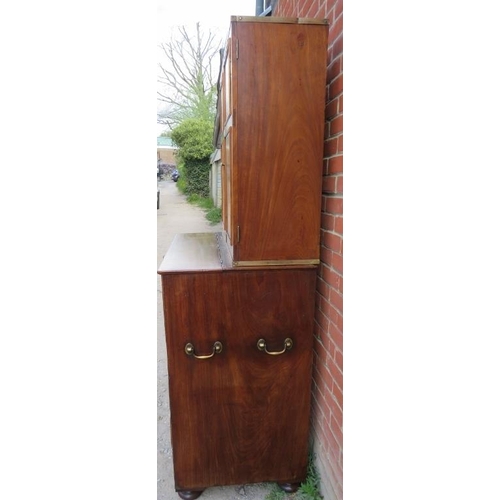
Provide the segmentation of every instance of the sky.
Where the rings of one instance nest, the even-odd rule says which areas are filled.
[[[218,3],[196,0],[197,1],[183,0],[173,2],[170,0],[157,0],[157,44],[168,41],[173,30],[180,26],[193,27],[199,21],[202,28],[209,29],[214,33],[218,33],[223,41],[226,37],[229,29],[230,18],[232,15],[255,16],[255,0],[237,0],[217,2]],[[168,128],[163,125],[157,125],[157,135],[159,135]],[[162,61],[162,52],[158,48],[158,62]]]
[[[194,25],[199,21],[204,27],[219,30],[223,33],[226,33],[228,29],[231,15],[240,15],[251,16],[255,15],[255,0],[237,0],[216,2],[182,0],[174,2],[171,0],[157,0],[157,37],[159,42],[165,41],[165,37],[173,26]]]

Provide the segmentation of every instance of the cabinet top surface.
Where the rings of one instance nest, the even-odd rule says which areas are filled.
[[[178,233],[174,238],[158,269],[158,274],[166,274],[174,272],[222,270],[222,266],[218,240],[220,233]]]
[[[294,269],[317,268],[315,264],[300,261],[294,262],[265,261],[235,265],[232,261],[222,232],[211,232],[207,233],[180,233],[176,234],[157,271],[161,275],[190,272],[221,271],[231,271],[240,272],[245,270],[266,269]]]

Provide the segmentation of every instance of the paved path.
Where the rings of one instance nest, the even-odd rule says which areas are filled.
[[[166,352],[164,333],[161,283],[159,274],[157,280],[157,371],[158,375],[157,386],[158,399],[157,426],[157,500],[179,500],[180,498],[175,491],[173,475],[173,468],[169,421],[170,417],[169,409]],[[221,231],[221,224],[212,225],[206,219],[203,210],[188,203],[183,195],[179,192],[175,183],[170,180],[160,182],[160,207],[157,211],[157,266],[158,268],[176,233],[207,232],[214,232]],[[270,489],[270,484],[256,484],[209,488],[201,495],[200,500],[264,500]]]

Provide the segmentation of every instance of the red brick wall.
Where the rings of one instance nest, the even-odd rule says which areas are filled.
[[[314,366],[312,423],[311,438],[316,456],[316,465],[321,478],[321,489],[325,500],[341,500],[343,496],[343,383],[343,186],[343,0],[278,0],[272,16],[288,17],[328,18],[329,24],[326,94],[323,176],[321,246],[321,258],[316,296],[316,332]]]

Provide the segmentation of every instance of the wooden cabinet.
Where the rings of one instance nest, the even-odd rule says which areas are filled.
[[[309,19],[233,16],[219,80],[220,143],[221,141],[224,227],[234,266],[256,266],[319,263],[320,249],[320,224],[324,129],[328,25],[326,21]]]
[[[328,27],[324,20],[243,17],[233,17],[220,72],[216,136],[221,147],[222,165],[223,231],[219,233],[177,234],[158,271],[162,283],[169,384],[175,487],[182,499],[195,499],[209,486],[275,481],[286,491],[294,491],[306,477],[312,374],[313,331],[316,275],[320,249],[320,222],[327,41]]]
[[[234,269],[228,260],[222,233],[177,234],[158,271],[162,282],[167,352],[175,487],[182,498],[196,498],[201,491],[210,486],[275,481],[284,486],[299,483],[305,479],[307,470],[311,382],[314,304],[316,275],[315,267],[304,267],[265,269]]]

